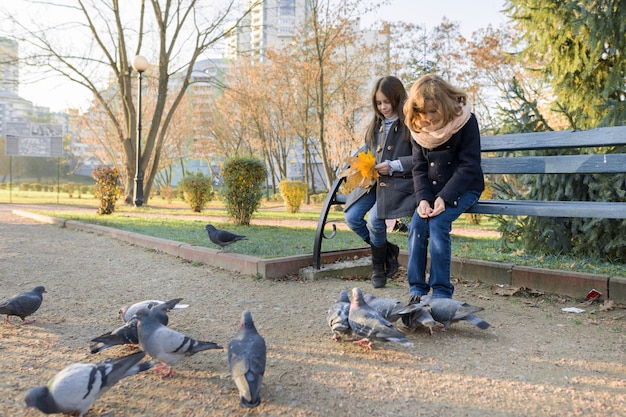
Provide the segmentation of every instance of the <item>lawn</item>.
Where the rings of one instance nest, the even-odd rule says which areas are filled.
[[[276,225],[260,225],[242,226],[215,220],[215,218],[228,217],[221,202],[214,201],[197,217],[183,201],[175,200],[169,203],[159,198],[151,199],[148,206],[137,208],[120,204],[113,215],[102,216],[95,214],[99,202],[91,196],[69,198],[61,193],[17,192],[13,191],[12,202],[22,204],[46,204],[50,207],[36,212],[57,217],[81,221],[200,246],[217,247],[209,241],[204,225],[210,222],[217,227],[248,236],[248,240],[237,242],[230,251],[263,258],[270,258],[313,253],[315,227],[321,208],[321,204],[304,206],[299,213],[289,214],[281,201],[264,201],[259,211],[255,212],[254,219],[273,219]],[[453,236],[453,255],[462,258],[501,262],[543,268],[568,270],[614,276],[626,277],[626,265],[621,263],[602,262],[595,259],[566,256],[545,256],[527,253],[517,245],[504,245],[500,239],[487,237],[469,237]],[[364,247],[364,243],[352,231],[338,230],[334,238],[323,241],[323,251]],[[497,222],[488,216],[482,216],[480,225],[469,224],[464,215],[455,222],[455,227],[497,230]],[[392,232],[389,238],[403,249],[407,248],[407,233]],[[313,222],[311,226],[279,226],[282,220],[299,220]],[[93,213],[77,212],[66,209],[62,205],[94,207]],[[328,221],[343,222],[343,212],[331,210]],[[0,202],[9,202],[8,190],[0,190]],[[55,209],[57,196],[60,205]]]

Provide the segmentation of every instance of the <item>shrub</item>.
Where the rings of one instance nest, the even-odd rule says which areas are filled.
[[[263,194],[262,186],[263,182],[267,176],[267,170],[261,161],[252,157],[234,157],[225,162],[222,174],[224,179],[224,182],[222,191],[228,215],[237,223],[243,225],[249,225],[252,215],[259,207]]]
[[[174,197],[176,196],[177,190],[168,185],[166,186],[161,186],[159,190],[159,194],[161,198],[165,200],[169,203],[171,203]]]
[[[102,167],[92,170],[92,177],[96,182],[94,193],[96,198],[100,199],[100,206],[97,213],[102,215],[107,214],[111,214],[114,212],[116,202],[121,194],[120,188],[118,184],[119,176],[118,170],[110,167]]]
[[[279,189],[282,197],[290,213],[298,213],[301,206],[306,195],[306,185],[301,181],[295,181],[284,179],[279,183]]]
[[[29,183],[20,183],[18,187],[18,190],[21,191],[30,191],[32,185]]]
[[[68,194],[69,198],[73,198],[73,194],[75,190],[75,185],[73,182],[69,182],[65,184],[66,190]]]
[[[183,178],[179,184],[179,188],[182,189],[184,198],[188,203],[194,212],[201,212],[211,198],[213,193],[211,177],[203,175],[202,172],[197,172],[196,174],[188,175]]]

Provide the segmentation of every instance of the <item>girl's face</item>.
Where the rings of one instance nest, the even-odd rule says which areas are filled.
[[[424,121],[431,125],[435,125],[441,121],[441,116],[438,111],[437,107],[435,103],[429,100],[424,107],[424,111],[420,113],[420,118]]]
[[[375,95],[376,106],[378,111],[386,118],[391,118],[396,114],[391,103],[387,97],[379,90],[378,90]]]

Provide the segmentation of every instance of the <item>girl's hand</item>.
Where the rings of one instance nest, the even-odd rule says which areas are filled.
[[[445,209],[445,201],[441,197],[437,197],[432,207],[431,207],[430,203],[426,200],[421,200],[417,208],[417,213],[420,217],[425,218],[431,218],[436,216],[442,213]]]
[[[390,171],[390,167],[388,162],[385,161],[375,165],[374,168],[375,169],[378,171],[379,175],[388,175]]]
[[[417,208],[417,214],[422,218],[427,218],[431,217],[430,214],[432,213],[433,209],[431,206],[429,201],[425,200],[421,200]]]
[[[445,207],[445,202],[441,197],[437,197],[434,203],[432,211],[429,217],[434,217],[440,214],[445,211],[446,205]]]

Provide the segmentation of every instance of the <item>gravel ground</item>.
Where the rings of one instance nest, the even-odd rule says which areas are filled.
[[[0,300],[43,284],[47,290],[42,307],[33,316],[35,324],[23,325],[14,317],[15,325],[0,324],[0,370],[0,416],[36,416],[42,413],[24,407],[24,396],[31,387],[42,384],[67,365],[76,362],[93,362],[130,353],[129,347],[113,347],[93,356],[88,352],[89,339],[121,326],[118,308],[145,299],[183,298],[190,308],[170,313],[170,326],[194,338],[213,341],[225,346],[237,329],[242,310],[251,309],[256,326],[267,342],[268,360],[260,407],[249,410],[240,408],[235,386],[228,374],[225,350],[204,351],[179,362],[172,377],[162,379],[158,373],[150,371],[122,380],[94,404],[87,416],[337,416],[359,413],[374,416],[619,416],[626,410],[626,320],[623,305],[607,309],[598,302],[582,307],[577,300],[556,296],[536,295],[496,296],[490,286],[476,282],[457,282],[456,298],[485,308],[479,315],[493,325],[485,331],[463,322],[431,336],[423,330],[407,335],[415,347],[379,343],[369,352],[349,342],[333,342],[324,315],[341,290],[358,286],[381,297],[407,298],[406,278],[401,275],[384,289],[374,290],[368,282],[337,279],[303,281],[293,277],[283,280],[259,280],[132,246],[103,235],[64,229],[18,217],[0,205]],[[586,310],[581,314],[562,312],[563,307],[580,307]]]

